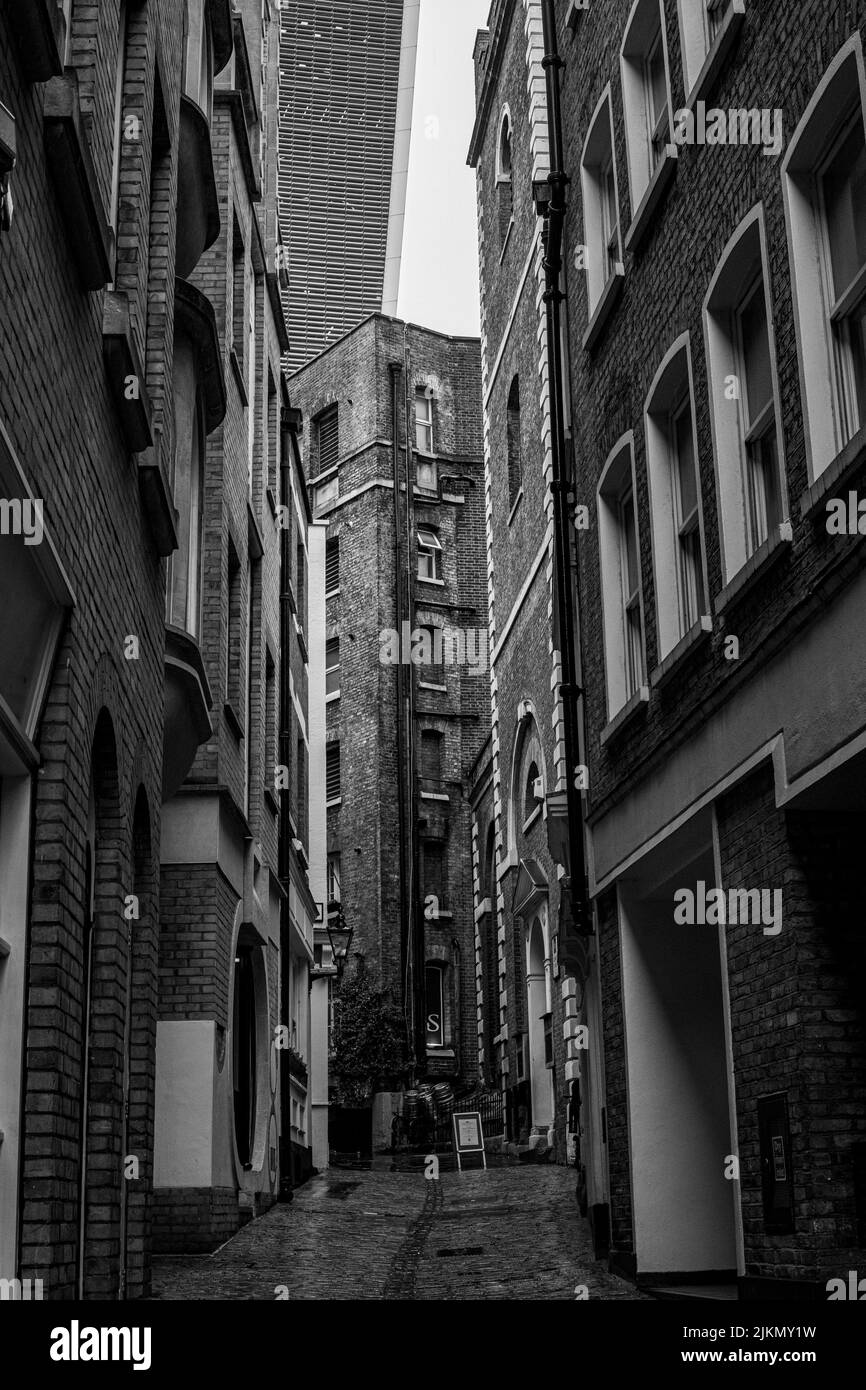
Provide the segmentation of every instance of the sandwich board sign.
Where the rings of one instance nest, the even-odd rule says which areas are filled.
[[[471,1153],[481,1153],[484,1168],[486,1171],[486,1154],[484,1146],[484,1139],[480,1112],[459,1112],[453,1114],[454,1143],[458,1161],[458,1169],[462,1172],[462,1156]]]

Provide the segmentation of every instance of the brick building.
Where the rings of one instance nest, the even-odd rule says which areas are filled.
[[[291,412],[279,360],[288,343],[280,302],[276,175],[276,12],[267,0],[190,0],[189,5],[31,0],[0,12],[0,561],[4,599],[0,630],[0,1278],[40,1279],[47,1299],[135,1297],[148,1292],[152,1244],[207,1248],[273,1198],[293,1147],[310,1148],[305,1086],[290,1105],[288,1079],[308,1063],[316,1041],[306,1018],[301,1037],[292,1000],[312,974],[315,869],[307,836],[309,788],[281,753],[309,731],[304,638],[284,625],[298,580],[283,560],[307,548],[310,514],[291,443]],[[312,672],[313,699],[324,674]]]
[[[308,650],[309,504],[291,445],[289,402],[279,362],[289,347],[280,294],[282,251],[277,214],[278,12],[259,0],[242,0],[232,11],[228,60],[214,83],[209,124],[212,163],[201,170],[201,197],[215,232],[184,289],[185,327],[197,374],[190,433],[200,430],[194,462],[192,548],[198,554],[192,599],[170,615],[170,638],[210,699],[212,729],[206,731],[203,707],[198,755],[164,807],[161,847],[160,981],[156,1092],[155,1241],[157,1249],[213,1248],[275,1199],[310,1150],[306,1079],[309,1056],[306,1024],[316,908],[309,881],[309,800],[320,788],[309,781],[310,660]],[[178,428],[189,398],[176,392]]]
[[[294,405],[304,414],[304,452],[316,519],[327,521],[326,614],[328,902],[354,930],[351,954],[396,1001],[406,1001],[414,1079],[474,1081],[478,1075],[469,819],[465,777],[483,738],[487,685],[487,626],[483,552],[483,492],[479,355],[477,340],[454,339],[376,314],[289,380]]]
[[[568,201],[565,280],[584,696],[587,838],[596,927],[589,990],[601,1004],[603,1057],[593,1027],[583,1059],[590,1140],[603,1105],[606,1141],[589,1166],[590,1204],[610,1208],[611,1260],[642,1282],[733,1283],[742,1296],[826,1297],[826,1282],[864,1261],[864,964],[856,858],[865,809],[858,787],[864,737],[862,698],[863,542],[855,519],[866,460],[864,196],[864,7],[824,0],[783,8],[741,0],[703,6],[644,0],[632,5],[556,6]],[[508,275],[532,277],[533,179],[549,175],[544,88],[537,89],[542,4],[501,0],[479,45],[482,93],[500,138],[477,147],[483,232],[486,362],[495,363],[514,299]],[[488,375],[488,430],[504,437],[505,394]],[[496,641],[502,624],[494,537]],[[495,665],[503,730],[501,661]]]
[[[488,1082],[501,1089],[505,1100],[505,1135],[510,1144],[564,1161],[572,1157],[578,1102],[583,1101],[583,1166],[601,1162],[600,1076],[590,1071],[580,1095],[578,1042],[583,1028],[598,1030],[598,1003],[588,945],[566,941],[562,812],[566,780],[562,660],[555,640],[554,517],[550,394],[542,234],[532,195],[533,182],[548,174],[548,140],[540,6],[507,0],[492,7],[489,30],[480,33],[475,48],[477,115],[469,156],[478,184],[482,304],[488,576],[491,623],[491,737],[474,771],[472,791],[480,1053]],[[588,1052],[594,1069],[600,1048]]]

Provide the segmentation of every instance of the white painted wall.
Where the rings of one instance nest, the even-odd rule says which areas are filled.
[[[213,1117],[214,1110],[215,1023],[211,1020],[159,1021],[157,1028],[154,1187],[197,1187],[210,1185],[212,1180]]]
[[[731,1150],[719,939],[717,927],[674,925],[672,904],[639,902],[633,892],[621,890],[622,971],[636,1250],[639,1274],[732,1269],[737,1265],[732,1182],[725,1178],[725,1161]]]
[[[421,0],[405,0],[398,88],[394,153],[382,307],[385,314],[392,317],[397,316],[404,234],[414,101]]]

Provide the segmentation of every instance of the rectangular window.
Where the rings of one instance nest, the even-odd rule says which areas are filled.
[[[621,556],[621,594],[624,629],[624,646],[626,661],[626,700],[630,699],[643,684],[643,644],[636,520],[633,491],[630,487],[620,500],[619,513]]]
[[[297,827],[300,837],[304,838],[306,827],[307,799],[307,749],[305,740],[302,734],[298,733],[296,741],[296,800],[295,807]]]
[[[438,462],[434,459],[418,458],[416,465],[416,484],[419,489],[430,492],[438,492]]]
[[[322,474],[337,466],[339,459],[339,410],[337,405],[333,405],[320,415],[317,422],[318,454],[318,474]]]
[[[544,1043],[544,1050],[545,1064],[552,1067],[554,1062],[552,1020],[552,1014],[543,1015]]]
[[[295,592],[297,611],[297,621],[302,630],[306,630],[307,610],[307,557],[305,547],[299,538],[296,549],[296,581]]]
[[[266,748],[265,787],[273,789],[275,782],[275,769],[279,762],[279,736],[277,712],[277,695],[276,664],[269,647],[266,652]]]
[[[659,25],[644,64],[644,80],[649,142],[649,173],[652,174],[664,156],[670,136],[670,109],[668,95],[665,56],[661,25]]]
[[[445,846],[438,842],[426,841],[422,843],[423,865],[423,886],[425,898],[435,897],[440,908],[444,908],[447,901],[447,880]]]
[[[247,310],[246,299],[247,285],[245,249],[237,213],[233,214],[232,259],[233,282],[232,337],[232,344],[242,376],[245,372],[247,344]]]
[[[341,687],[340,662],[340,642],[338,637],[326,641],[326,696],[339,696]]]
[[[280,425],[279,396],[276,382],[269,365],[268,370],[268,428],[267,443],[268,471],[267,484],[270,489],[274,499],[279,497],[280,442]]]
[[[445,670],[443,662],[443,637],[441,629],[428,626],[418,628],[419,643],[416,649],[421,652],[422,658],[419,668],[419,678],[425,684],[445,689]]]
[[[699,509],[691,400],[688,396],[673,415],[670,422],[670,441],[672,450],[674,510],[678,547],[678,568],[681,636],[688,632],[704,613],[706,608],[704,588]]]
[[[443,971],[441,967],[428,965],[425,971],[426,1043],[428,1049],[444,1047],[444,1018]]]
[[[327,539],[326,546],[325,571],[325,580],[326,594],[330,595],[338,591],[340,587],[340,545],[339,538]]]
[[[581,163],[588,298],[591,318],[609,280],[618,273],[622,259],[610,97],[609,93],[599,107],[588,134]]]
[[[341,903],[341,856],[339,852],[327,854],[327,886],[328,908],[329,912]]]
[[[423,730],[421,734],[420,747],[420,770],[422,778],[437,784],[441,783],[442,773],[441,757],[442,753],[442,735],[435,731],[429,730]]]
[[[330,802],[339,799],[341,795],[341,754],[339,742],[328,743],[326,754],[326,800]]]
[[[819,177],[820,202],[825,229],[824,256],[837,392],[846,443],[866,421],[866,141],[862,111],[858,109],[853,121],[848,125],[823,167]]]
[[[427,528],[420,528],[418,534],[418,576],[419,580],[438,581],[442,579],[442,548],[437,532]]]
[[[749,554],[754,553],[767,539],[780,520],[776,420],[767,311],[763,281],[760,276],[749,289],[735,312],[735,329],[742,387],[742,425],[746,464],[746,497]]]
[[[416,388],[415,404],[416,448],[421,454],[432,455],[434,451],[433,428],[433,398],[426,387]]]
[[[226,700],[233,708],[236,715],[240,714],[240,697],[241,685],[243,625],[241,565],[233,544],[229,539],[228,547],[227,578],[228,610],[228,643],[225,696]]]

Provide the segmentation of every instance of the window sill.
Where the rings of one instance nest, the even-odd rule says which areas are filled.
[[[82,286],[91,292],[104,288],[113,279],[115,255],[114,233],[108,223],[91,154],[81,118],[76,72],[70,69],[62,76],[52,78],[45,86],[43,115],[44,139],[48,163],[67,230],[71,252],[76,262]]]
[[[669,145],[651,178],[625,237],[625,251],[635,253],[652,223],[653,216],[675,177],[678,165],[679,152],[676,146]]]
[[[532,813],[523,823],[522,830],[524,834],[528,833],[541,817],[543,808],[540,802]]]
[[[419,576],[417,581],[418,583],[443,588],[445,587],[445,580],[425,578]]]
[[[622,292],[625,272],[622,264],[618,262],[615,270],[606,283],[596,307],[593,312],[583,338],[582,346],[585,352],[593,352],[618,302]]]
[[[704,63],[688,97],[686,104],[689,110],[694,111],[698,101],[705,99],[713,90],[743,25],[745,18],[745,0],[731,0],[731,5],[727,12],[721,28],[708,52]]]
[[[447,685],[437,685],[422,681],[419,680],[419,688],[425,690],[433,692],[447,694]]]
[[[501,250],[499,258],[499,264],[501,267],[505,258],[515,225],[515,217],[512,215]]]
[[[296,635],[304,666],[309,666],[309,655],[304,632],[297,620],[295,616],[296,631]]]
[[[721,615],[739,599],[773,567],[783,554],[787,553],[793,538],[792,526],[790,521],[780,524],[766,542],[757,550],[728,583],[714,601],[714,611],[717,616]]]
[[[511,508],[508,519],[508,527],[512,525],[515,516],[523,500],[524,494],[522,486]]]
[[[244,408],[248,408],[249,402],[243,368],[235,348],[233,346],[230,350],[229,359],[235,381],[242,404]]]
[[[831,464],[802,495],[799,502],[800,515],[802,519],[823,520],[825,513],[824,505],[837,489],[845,487],[866,460],[866,425],[855,435]]]
[[[244,730],[242,722],[232,703],[226,700],[223,707],[224,715],[229,726],[237,741],[240,742],[244,736]]]
[[[275,493],[272,487],[268,486],[266,490],[267,499],[272,516],[279,527],[279,509]]]
[[[267,786],[264,793],[265,801],[276,818],[279,814],[280,808],[278,799],[275,793]]]
[[[456,1054],[453,1048],[449,1046],[427,1045],[426,1051],[429,1057],[452,1059],[456,1059]]]
[[[650,689],[646,686],[641,686],[617,714],[608,724],[601,734],[602,747],[607,745],[618,737],[638,716],[646,711],[650,698]]]
[[[337,691],[327,695],[326,698],[326,705],[339,701],[341,697],[341,692]]]
[[[450,803],[450,796],[446,793],[436,793],[421,791],[420,796],[421,800],[446,803]]]
[[[159,442],[155,445],[138,454],[136,459],[138,474],[139,491],[154,541],[157,555],[165,559],[180,547],[176,531],[175,512],[170,486],[161,462],[161,450]]]
[[[342,796],[338,796],[338,797],[326,800],[326,810],[329,810],[339,808],[342,804]]]
[[[341,590],[338,586],[338,588],[326,592],[325,597],[326,602],[336,598],[340,596]]]
[[[653,689],[664,689],[670,682],[673,676],[687,657],[693,655],[704,643],[712,633],[712,618],[704,614],[690,629],[651,674],[650,684]]]

